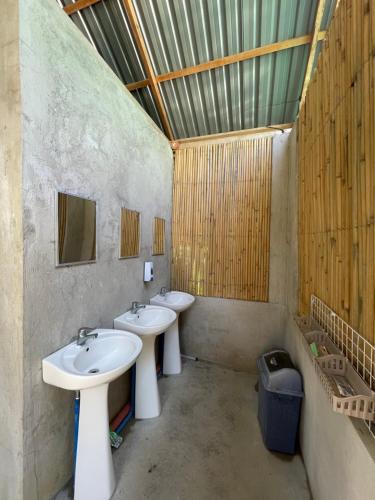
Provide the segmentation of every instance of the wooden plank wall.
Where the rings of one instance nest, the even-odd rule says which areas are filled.
[[[165,219],[156,217],[154,218],[153,239],[153,255],[164,255],[165,251]]]
[[[121,208],[121,238],[120,257],[124,258],[135,257],[139,256],[140,238],[140,213],[136,211],[130,210],[126,208]]]
[[[318,62],[317,70],[309,86],[305,102],[301,110],[298,125],[299,187],[299,294],[300,313],[308,313],[311,294],[315,294],[369,340],[375,343],[374,326],[375,293],[374,266],[374,248],[375,126],[375,89],[374,85],[375,67],[375,1],[363,0],[341,0],[330,27],[327,40]]]
[[[173,196],[172,239],[172,285],[174,289],[187,291],[195,295],[261,301],[268,301],[269,263],[269,244],[272,164],[272,137],[216,144],[208,144],[177,150],[175,158]]]

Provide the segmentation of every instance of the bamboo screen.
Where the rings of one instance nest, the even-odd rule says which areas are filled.
[[[136,211],[130,210],[126,208],[121,208],[121,238],[120,257],[123,258],[135,257],[139,256],[140,236],[140,213]]]
[[[375,68],[374,64],[375,42],[375,2],[365,2],[353,0],[342,0],[334,16],[323,51],[320,56],[315,76],[309,87],[305,103],[300,113],[298,149],[299,159],[299,265],[300,313],[308,313],[310,294],[315,294],[362,335],[374,344],[375,282],[374,266],[375,140]]]
[[[173,196],[172,265],[172,284],[175,289],[189,292],[195,295],[261,301],[268,301],[270,209],[271,198],[272,138],[260,139],[220,144],[212,144],[177,150],[175,160]]]
[[[156,217],[154,218],[153,239],[153,255],[163,255],[165,252],[165,219]]]

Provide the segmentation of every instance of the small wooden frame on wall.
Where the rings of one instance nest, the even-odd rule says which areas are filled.
[[[139,257],[140,249],[140,214],[139,212],[122,207],[121,210],[120,239],[120,258],[130,258]]]
[[[153,255],[164,255],[165,251],[165,219],[157,217],[154,218],[153,235]]]

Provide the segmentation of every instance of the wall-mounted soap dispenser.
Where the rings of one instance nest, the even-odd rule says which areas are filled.
[[[153,262],[149,261],[148,261],[144,263],[144,282],[149,282],[154,280],[153,266]]]

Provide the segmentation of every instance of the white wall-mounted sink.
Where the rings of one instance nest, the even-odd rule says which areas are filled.
[[[109,436],[108,406],[107,402],[108,384],[121,375],[134,364],[142,349],[142,340],[131,332],[106,329],[98,329],[91,333],[97,334],[97,338],[91,337],[81,346],[74,342],[60,349],[42,360],[43,379],[46,383],[61,388],[71,390],[80,390],[80,407],[78,440],[75,475],[74,500],[108,500],[112,495],[116,484],[114,475]]]
[[[163,307],[148,305],[134,313],[130,310],[118,317],[114,319],[114,327],[118,329],[123,329],[133,332],[142,337],[143,343],[143,350],[136,363],[136,383],[135,406],[135,417],[140,419],[153,418],[159,416],[161,409],[160,399],[158,391],[154,344],[156,335],[163,333],[175,322],[177,316],[175,312],[170,309]]]
[[[177,317],[175,321],[165,333],[164,342],[163,369],[163,373],[169,375],[181,373],[181,360],[179,338],[179,329],[178,322],[179,314],[189,308],[195,302],[195,297],[188,293],[176,291],[170,291],[163,295],[159,294],[150,299],[151,304],[162,306],[175,310]]]

